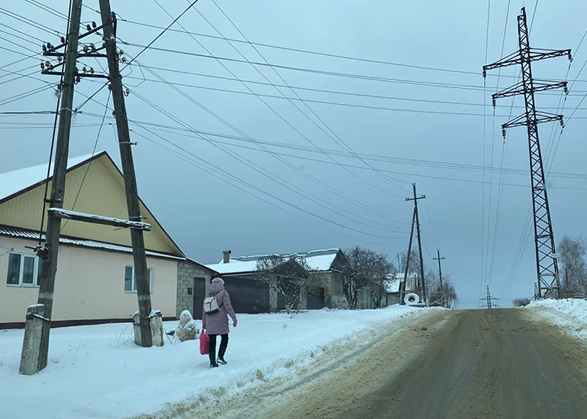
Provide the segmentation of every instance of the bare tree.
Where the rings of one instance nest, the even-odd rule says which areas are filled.
[[[363,289],[367,289],[372,302],[375,308],[381,308],[385,291],[384,283],[387,275],[393,272],[395,268],[385,255],[357,246],[344,251],[346,262],[343,268],[343,292],[351,309],[356,309],[358,304],[358,298],[359,290]]]
[[[587,270],[585,262],[586,249],[583,240],[579,238],[573,239],[568,236],[564,236],[559,245],[559,249],[561,256],[560,260],[564,268],[562,282],[562,289],[568,294],[584,297],[587,293]]]
[[[443,276],[442,287],[440,286],[440,282],[438,277],[433,278],[433,276],[426,275],[427,279],[426,285],[430,290],[429,301],[431,306],[442,306],[450,308],[456,303],[458,302],[458,296],[455,288],[449,276]]]
[[[521,307],[526,306],[530,304],[530,299],[526,298],[516,298],[518,299],[514,299],[513,302],[512,302],[515,307]]]
[[[295,309],[298,313],[302,303],[307,299],[310,288],[310,278],[308,265],[303,257],[292,257],[288,258],[277,255],[272,255],[260,259],[257,263],[258,279],[266,283],[271,288],[284,297],[286,310],[288,314]]]

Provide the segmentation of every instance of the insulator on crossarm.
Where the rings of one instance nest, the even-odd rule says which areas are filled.
[[[568,89],[567,85],[565,85],[563,91],[564,89],[564,93],[568,95],[569,92]]]
[[[502,135],[505,141],[506,135],[506,129],[504,128],[502,128]]]
[[[496,99],[494,98],[492,98],[492,105],[494,109],[496,106]]]
[[[569,57],[569,61],[571,61],[572,63],[573,59],[572,55],[569,51],[568,59]]]
[[[60,36],[62,37],[60,39],[62,44],[65,44],[66,42],[66,40],[64,36]]]
[[[45,67],[43,62],[41,62],[40,65],[40,66],[43,71]]]
[[[91,31],[92,29],[90,25],[91,24],[87,24],[86,29],[88,30],[86,31]]]
[[[95,30],[97,27],[97,25],[95,21],[92,21],[92,26]]]
[[[94,74],[95,70],[94,71],[93,67],[91,67],[90,70],[89,70],[92,75]]]
[[[60,56],[57,57],[59,63],[60,62],[62,61],[62,57]]]
[[[84,66],[82,69],[82,70],[85,74],[87,71],[86,67]]]
[[[46,44],[43,44],[42,47],[43,52],[47,52],[47,48]]]
[[[48,60],[47,62],[46,60],[45,65],[47,68],[51,67],[51,64]]]
[[[486,71],[484,68],[483,73],[483,77],[485,80],[486,76]]]

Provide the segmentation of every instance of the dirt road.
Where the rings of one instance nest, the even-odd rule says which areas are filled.
[[[531,310],[509,309],[488,310],[434,310],[430,314],[405,318],[371,333],[358,342],[354,341],[332,348],[296,375],[273,380],[201,410],[188,409],[170,416],[160,417],[211,419],[270,419],[329,418],[358,419],[377,418],[522,419],[560,418],[564,419],[587,418],[587,348]]]
[[[367,392],[359,408],[340,416],[347,418],[365,418],[367,412],[369,417],[428,418],[534,418],[586,418],[587,414],[586,350],[576,342],[560,333],[554,326],[532,320],[530,313],[515,309],[458,311],[440,336],[412,363],[398,375],[375,390]]]
[[[409,324],[397,325],[381,330],[368,347],[355,346],[352,351],[340,349],[321,359],[295,379],[275,380],[245,392],[233,399],[224,401],[207,410],[184,416],[203,418],[272,418],[287,419],[310,418],[403,418],[505,419],[514,418],[587,418],[587,349],[529,310],[507,309],[489,310],[439,311],[416,318]]]

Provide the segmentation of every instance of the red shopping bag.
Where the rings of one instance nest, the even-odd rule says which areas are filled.
[[[201,355],[208,355],[209,353],[209,338],[205,331],[203,329],[200,335],[200,351]]]

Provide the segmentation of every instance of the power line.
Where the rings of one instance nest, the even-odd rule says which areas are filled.
[[[470,71],[435,67],[425,66],[374,59],[364,58],[340,54],[289,47],[266,43],[254,42],[247,40],[231,38],[190,31],[183,29],[176,29],[170,28],[169,32],[181,33],[183,34],[220,40],[227,42],[240,43],[255,46],[313,55],[340,59],[368,63],[402,67],[414,69],[435,71],[448,73],[472,75],[478,77],[481,73],[474,71]],[[127,23],[148,28],[159,29],[165,29],[161,26],[127,19],[120,19]],[[503,75],[500,77],[507,77],[512,78],[515,76],[509,76]],[[496,75],[488,74],[488,76],[497,77]],[[587,80],[582,81],[587,83]]]
[[[370,94],[308,87],[285,85],[265,82],[232,78],[209,74],[177,70],[177,72],[188,75],[238,82],[281,88],[286,88],[311,92],[332,94],[364,98],[375,99],[404,101],[448,105],[454,105],[492,108],[491,106],[473,102],[424,99],[393,96],[386,95]],[[224,88],[218,88],[206,86],[201,86],[189,83],[170,82],[171,84],[182,87],[189,87],[249,95],[253,95],[253,93],[241,91],[237,91]],[[143,77],[125,76],[125,79],[136,80],[143,82],[163,83],[160,81]],[[288,98],[265,94],[258,94],[259,96],[277,98],[283,98],[291,100],[297,100],[312,101],[307,99]],[[167,71],[165,68],[144,65],[138,68],[151,68],[152,70]],[[497,104],[495,108],[510,108],[510,106]],[[554,107],[542,107],[545,109],[557,109]],[[515,106],[515,108],[523,109],[523,106]]]
[[[46,32],[52,35],[60,36],[64,34],[47,26],[41,24],[25,17],[0,7],[0,14],[3,14],[9,17],[36,28]]]
[[[378,171],[368,163],[360,158],[334,131],[305,101],[301,99],[297,92],[293,90],[281,75],[275,68],[271,67],[271,69],[289,89],[293,92],[297,99],[301,101],[306,107],[331,134],[327,132],[318,124],[309,117],[289,99],[288,100],[305,116],[334,141],[353,154],[362,161],[362,163],[376,172],[384,179],[401,190],[408,192],[408,190],[398,185]],[[244,34],[218,4],[215,0],[211,1],[246,41],[248,41],[247,37]],[[266,64],[270,64],[254,45],[253,48]],[[253,66],[269,83],[271,81],[261,72],[257,68]],[[287,97],[278,88],[274,86],[275,89],[285,97]],[[239,54],[246,59],[246,57],[239,52]],[[221,36],[223,35],[215,28]],[[361,180],[365,181],[362,177]]]
[[[214,146],[218,148],[231,156],[255,171],[279,184],[289,190],[308,200],[342,215],[338,210],[329,208],[328,205],[321,204],[320,202],[327,202],[309,193],[309,192],[301,190],[291,183],[278,176],[267,171],[255,165],[248,159],[238,154],[233,153],[213,142],[209,142]],[[172,115],[165,111],[161,108],[135,92],[135,95],[141,100],[165,115],[173,119],[177,119]],[[367,233],[348,226],[342,227],[358,233],[365,234],[375,237],[389,239],[390,237]],[[336,225],[343,226],[342,224],[332,221],[328,221]],[[188,125],[178,120],[176,122],[183,124],[187,127],[190,127]],[[206,137],[199,134],[204,140],[209,141]],[[333,191],[337,191],[331,188]],[[351,219],[356,220],[351,217]]]
[[[527,176],[529,171],[525,169],[504,168],[483,166],[459,163],[394,157],[378,154],[359,153],[361,158],[372,161],[405,165],[429,167],[472,172],[480,172],[484,170],[493,172],[514,175]],[[192,130],[184,128],[180,126],[173,126],[155,123],[151,122],[141,121],[141,124],[168,132],[174,133],[181,132],[199,134],[207,136],[229,139],[241,142],[258,143],[273,147],[318,154],[322,154],[322,152],[316,148],[302,145],[295,145],[292,141],[286,140],[280,142],[264,140],[256,138],[254,141],[249,138],[227,134],[198,130]],[[582,180],[587,180],[587,174],[563,172],[552,172],[552,177]],[[342,150],[326,149],[322,149],[326,153],[351,159],[356,158],[351,154]],[[101,117],[101,115],[87,112],[79,112],[83,115],[93,117]],[[266,150],[255,148],[248,149],[264,152]],[[195,134],[192,138],[201,138]],[[228,142],[223,144],[232,145]]]
[[[431,87],[484,91],[486,88],[481,86],[473,85],[450,83],[432,82],[392,78],[351,73],[346,73],[308,68],[299,67],[259,62],[249,61],[233,58],[198,53],[158,47],[149,47],[153,50],[162,52],[217,60],[237,63],[250,64],[257,66],[288,70],[330,76],[381,82],[407,84]],[[143,44],[127,43],[128,46],[135,47],[144,48]]]
[[[255,96],[272,112],[287,125],[299,135],[314,146],[320,149],[315,143],[298,129],[283,116],[251,89],[247,84],[243,82],[222,62],[218,61],[220,65],[241,83],[251,94]],[[399,197],[399,195],[390,192],[368,181],[341,165],[339,166],[346,171],[372,187],[380,191],[393,196]],[[338,140],[333,137],[299,108],[289,99],[290,103],[324,133],[336,142]],[[299,172],[307,178],[309,175],[287,161],[277,157],[281,161],[293,169]],[[281,91],[274,86],[267,77],[254,66],[251,66],[281,94],[285,97]],[[246,62],[252,65],[250,61],[232,44],[231,45],[240,56],[244,58]],[[221,35],[223,34],[198,11],[203,18]],[[196,39],[193,38],[205,51],[212,55],[210,51]],[[161,4],[156,0],[153,1],[166,13],[169,14]],[[333,157],[328,156],[333,162],[338,163]],[[283,82],[287,84],[283,78],[276,73],[280,77]],[[315,181],[319,180],[312,176],[311,178]],[[231,21],[233,25],[235,24]]]
[[[127,67],[141,55],[150,48],[157,49],[151,46],[165,33],[194,5],[199,1],[195,0],[190,3],[188,7],[179,15],[165,28],[148,44],[137,54],[126,64],[125,68]]]

